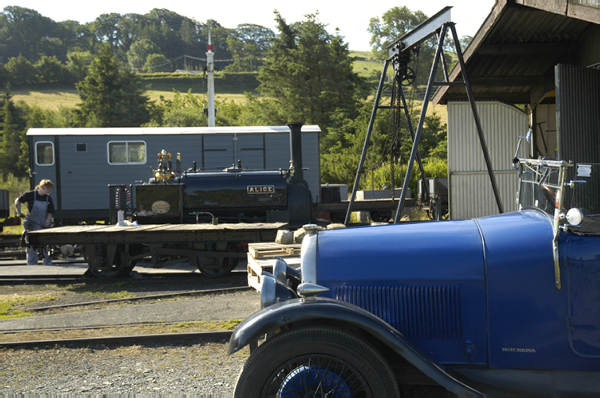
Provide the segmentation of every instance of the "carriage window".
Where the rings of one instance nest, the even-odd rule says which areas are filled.
[[[142,164],[146,163],[146,144],[142,141],[122,141],[116,142],[108,142],[108,164]]]
[[[87,152],[87,147],[86,143],[77,143],[76,146],[76,152]]]
[[[40,166],[50,166],[54,164],[54,148],[52,142],[37,142],[35,146],[36,158],[36,164]]]

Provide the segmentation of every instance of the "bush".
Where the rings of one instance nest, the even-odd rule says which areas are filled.
[[[64,82],[68,80],[69,72],[66,66],[61,63],[55,56],[50,57],[46,56],[42,56],[38,62],[34,65],[36,70],[37,70],[38,80],[41,83],[60,83]]]
[[[370,190],[372,186],[375,189],[381,189],[385,186],[390,189],[390,166],[387,164],[371,172],[366,172],[364,181],[361,185]],[[446,178],[448,175],[448,168],[446,159],[434,158],[427,158],[422,161],[427,178]],[[417,162],[415,162],[411,171],[409,183],[409,187],[413,196],[418,192],[417,181],[421,179],[421,174]],[[407,166],[398,164],[394,168],[394,188],[401,188],[405,177]]]
[[[36,69],[32,63],[20,54],[19,57],[10,58],[5,66],[8,76],[8,82],[16,85],[33,84],[38,82],[36,71]]]

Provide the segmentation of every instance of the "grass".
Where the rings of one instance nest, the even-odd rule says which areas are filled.
[[[81,102],[80,98],[74,86],[70,87],[60,85],[62,86],[35,88],[20,88],[12,91],[14,103],[15,102],[23,101],[32,107],[34,105],[44,109],[57,110],[62,107],[66,107],[70,108],[74,107]]]
[[[35,91],[27,89],[17,89],[13,90],[13,102],[22,101],[31,106],[37,106],[43,109],[57,110],[62,107],[74,108],[81,102],[80,98],[75,88],[71,89],[62,88],[58,91],[53,91],[49,89],[43,89],[39,91]],[[173,99],[175,95],[173,88],[163,90],[150,88],[146,93],[150,100],[158,102],[161,96],[166,99]],[[238,104],[246,103],[246,95],[242,92],[240,93],[226,93],[218,94],[214,97],[220,101],[228,101],[232,100]],[[192,90],[192,93],[206,97],[206,91],[200,91]],[[184,93],[188,91],[185,87],[181,87],[180,91]]]
[[[7,297],[0,297],[0,320],[21,318],[33,316],[32,312],[20,309],[19,307],[35,302],[46,302],[55,300],[56,296],[41,295],[43,296],[34,295],[29,296]]]

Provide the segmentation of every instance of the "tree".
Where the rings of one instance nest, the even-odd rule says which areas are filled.
[[[98,41],[109,44],[110,48],[116,50],[120,43],[120,37],[119,22],[121,18],[121,15],[117,13],[113,13],[109,14],[102,14],[98,17],[96,19],[92,25],[92,30]]]
[[[144,72],[150,72],[148,73],[157,72],[167,72],[172,70],[171,62],[162,54],[151,54],[147,56],[146,61],[143,67]]]
[[[427,15],[420,11],[413,12],[405,6],[401,7],[394,7],[385,12],[381,18],[371,18],[367,31],[371,34],[370,42],[374,56],[380,59],[384,59],[388,58],[388,47],[415,28],[420,24],[428,19]],[[416,76],[414,83],[415,86],[427,83],[434,57],[437,44],[437,37],[434,36],[420,44],[418,52],[412,54],[412,61],[408,66],[415,72]],[[447,35],[444,43],[444,47],[454,51],[454,46],[452,43],[451,35]],[[453,68],[455,57],[450,57],[446,59],[452,61],[448,63],[449,69]],[[441,66],[437,72],[436,78],[441,79],[443,75]]]
[[[5,57],[17,57],[20,53],[26,58],[35,62],[41,50],[41,46],[45,40],[52,38],[55,22],[48,18],[44,17],[35,10],[17,6],[8,6],[4,8],[2,16],[0,20],[0,40],[3,44],[3,52]]]
[[[32,65],[30,61],[20,54],[18,57],[10,58],[5,66],[7,73],[9,82],[16,85],[29,84],[35,83],[38,81],[36,68]]]
[[[75,82],[83,80],[87,74],[88,65],[93,61],[94,57],[91,53],[87,52],[70,52],[67,56],[68,60],[66,66],[70,74]]]
[[[85,79],[76,85],[82,102],[79,106],[85,121],[96,120],[99,127],[137,127],[149,120],[148,97],[144,96],[145,89],[141,85],[141,80],[133,73],[124,69],[118,62],[112,53],[109,46],[105,45],[98,56],[94,60],[89,68],[88,74]]]
[[[235,30],[227,39],[228,46],[235,60],[233,64],[227,66],[226,70],[234,72],[247,71],[253,71],[258,69],[262,64],[262,59],[265,55],[270,45],[270,40],[274,39],[275,35],[272,30],[259,25],[251,24],[239,24]]]
[[[349,55],[348,45],[344,43],[341,36],[328,34],[324,25],[317,20],[316,14],[306,15],[308,20],[289,26],[277,11],[276,19],[280,33],[272,42],[264,61],[264,66],[259,70],[260,91],[266,95],[274,98],[278,105],[278,111],[282,119],[289,121],[302,121],[308,124],[319,124],[325,136],[334,122],[344,119],[339,115],[352,118],[356,116],[358,101],[367,95],[361,88],[362,79],[352,71],[352,60]]]
[[[3,95],[2,118],[2,123],[0,124],[2,136],[2,140],[0,144],[0,168],[3,173],[10,173],[16,176],[21,177],[25,175],[24,161],[20,161],[22,154],[22,144],[24,136],[21,131],[19,131],[17,123],[15,119],[15,107],[13,103],[9,87]]]
[[[462,52],[464,52],[472,40],[473,38],[474,37],[467,35],[460,37],[460,44]]]
[[[428,17],[421,11],[412,12],[407,6],[394,7],[387,11],[382,15],[381,19],[377,17],[371,18],[367,31],[371,34],[370,44],[373,50],[373,55],[379,59],[384,59],[388,58],[388,46],[392,44],[400,38],[415,28],[421,23],[427,20]]]
[[[50,57],[46,56],[42,56],[38,62],[33,66],[36,68],[39,80],[42,83],[58,83],[62,82],[66,80],[69,73],[67,67],[60,62],[55,56]]]
[[[132,70],[141,70],[144,66],[146,62],[147,58],[150,54],[159,54],[158,47],[151,41],[147,39],[142,39],[137,41],[132,44],[127,52],[127,59],[130,66]]]

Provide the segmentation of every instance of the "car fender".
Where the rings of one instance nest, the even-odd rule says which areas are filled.
[[[342,301],[326,298],[312,298],[308,300],[298,298],[275,304],[261,310],[248,317],[236,328],[231,337],[227,354],[232,354],[260,337],[281,327],[303,321],[323,319],[336,324],[349,324],[361,329],[375,338],[405,359],[433,380],[448,390],[460,396],[482,396],[482,394],[457,380],[444,371],[442,367],[423,356],[404,336],[384,321],[364,309]]]

